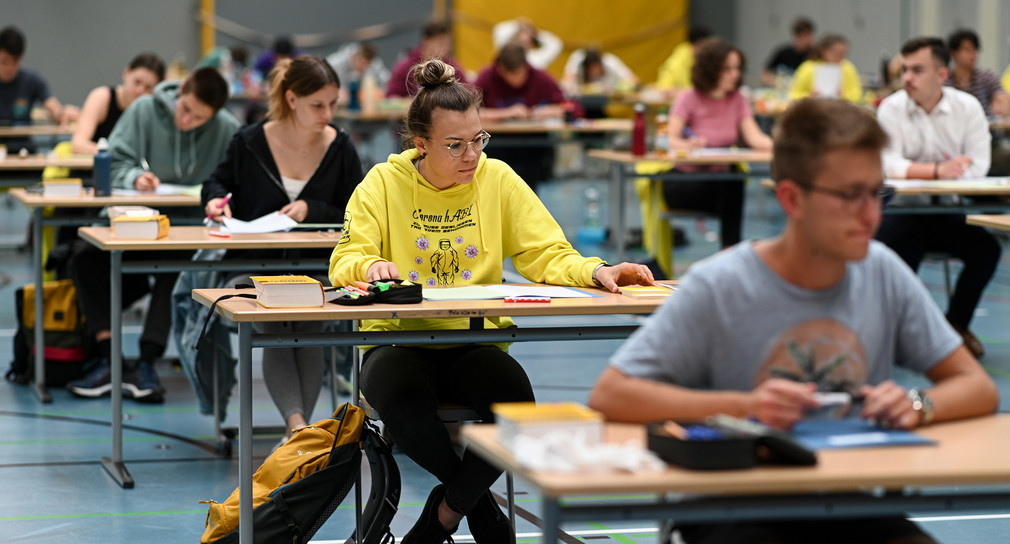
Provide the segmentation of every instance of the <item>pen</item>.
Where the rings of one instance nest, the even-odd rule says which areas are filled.
[[[146,159],[142,157],[140,161],[142,167],[145,172],[150,172],[151,170],[149,164]]]
[[[217,206],[217,210],[222,210],[224,207],[229,202],[232,197],[232,193],[228,192],[222,200]],[[213,221],[214,221],[212,216],[208,215],[205,220],[205,224],[208,225]]]

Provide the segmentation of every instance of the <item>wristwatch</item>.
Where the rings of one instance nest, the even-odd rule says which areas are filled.
[[[603,287],[603,284],[598,280],[596,274],[601,268],[613,266],[605,262],[598,265],[594,270],[592,275],[592,279],[595,284],[600,287]]]
[[[913,411],[919,414],[919,425],[925,425],[931,423],[935,415],[935,409],[932,399],[923,391],[917,388],[910,388],[907,393],[907,397],[911,401]]]

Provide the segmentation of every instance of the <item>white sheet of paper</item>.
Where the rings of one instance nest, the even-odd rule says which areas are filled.
[[[113,189],[112,194],[119,196],[135,196],[143,194],[168,195],[186,195],[199,196],[203,185],[196,185],[190,186],[166,183],[162,183],[153,191],[140,191],[133,189]]]
[[[224,226],[221,230],[224,232],[237,233],[259,233],[280,232],[287,231],[299,224],[286,215],[274,212],[248,222],[235,219],[223,218]]]
[[[460,287],[445,287],[435,288],[423,287],[422,291],[424,300],[485,300],[503,298],[505,296],[495,292],[484,286],[464,286]]]
[[[816,96],[823,97],[836,98],[841,95],[842,76],[841,64],[828,63],[819,63],[816,68],[815,73],[814,89]]]
[[[734,155],[742,153],[747,153],[753,150],[749,148],[723,147],[708,147],[706,148],[699,148],[691,150],[689,154],[692,156],[704,157],[709,156],[713,156]]]
[[[587,293],[566,287],[557,286],[524,285],[510,284],[497,285],[487,286],[487,289],[500,294],[502,297],[523,296],[536,296],[556,298],[587,298],[592,296]]]

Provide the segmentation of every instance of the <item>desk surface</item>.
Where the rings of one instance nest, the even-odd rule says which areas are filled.
[[[823,492],[850,492],[879,487],[895,490],[908,486],[980,484],[1010,482],[1010,465],[1006,458],[1010,445],[1010,414],[928,426],[916,431],[938,441],[937,446],[906,446],[823,451],[818,453],[819,463],[813,467],[770,466],[744,470],[712,471],[694,471],[672,467],[661,473],[639,474],[586,474],[570,475],[530,470],[516,466],[514,456],[497,441],[497,425],[466,425],[462,432],[463,440],[479,454],[496,466],[505,467],[532,483],[548,496],[674,492],[699,493],[709,495],[742,495]],[[607,424],[607,441],[641,440],[644,444],[644,426]]]
[[[994,178],[985,180],[921,180],[889,179],[884,182],[895,187],[897,195],[961,195],[965,196],[976,195],[1010,195],[1010,182],[1005,178]],[[761,179],[761,186],[774,189],[775,184],[772,179]]]
[[[968,224],[993,228],[1001,230],[1010,230],[1010,215],[968,215],[966,221]]]
[[[81,227],[78,231],[79,236],[104,251],[167,250],[226,249],[257,249],[270,248],[285,249],[289,248],[308,249],[316,248],[329,249],[334,248],[341,236],[340,231],[329,232],[313,231],[283,232],[252,234],[233,234],[229,237],[211,236],[210,231],[220,231],[217,227],[212,228],[201,226],[171,226],[167,237],[155,240],[112,239],[111,227]]]
[[[374,304],[358,306],[343,306],[330,303],[320,308],[293,308],[271,309],[260,306],[255,300],[235,298],[220,302],[216,308],[219,313],[233,322],[312,321],[351,319],[453,318],[476,317],[567,315],[651,314],[665,299],[634,298],[594,288],[578,288],[601,296],[584,298],[556,298],[546,303],[508,303],[501,299],[464,301],[425,301],[415,304]],[[205,306],[209,306],[223,295],[239,292],[233,289],[195,289],[192,297]]]
[[[735,153],[717,154],[689,155],[682,157],[666,153],[650,152],[642,156],[632,155],[630,151],[621,151],[602,149],[592,149],[587,152],[587,156],[621,164],[633,164],[645,161],[665,161],[671,164],[690,165],[720,165],[740,163],[769,163],[773,157],[771,152],[742,149]]]
[[[31,155],[22,158],[16,154],[9,153],[4,160],[0,160],[0,170],[5,171],[19,171],[42,170],[49,166],[70,168],[75,169],[91,169],[93,166],[93,157],[85,155],[75,155],[70,157],[62,158],[50,157],[42,155]]]
[[[17,137],[46,136],[68,136],[74,134],[75,126],[63,126],[51,124],[40,124],[38,125],[28,125],[0,126],[0,138]],[[7,150],[10,151],[18,151],[16,150]]]
[[[64,207],[89,208],[119,205],[166,206],[199,206],[201,202],[199,195],[163,195],[139,193],[135,195],[113,195],[105,197],[96,197],[90,189],[82,197],[46,197],[39,193],[29,192],[23,188],[13,188],[8,192],[25,205],[30,207],[49,206]]]

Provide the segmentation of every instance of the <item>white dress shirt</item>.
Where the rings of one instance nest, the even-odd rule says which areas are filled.
[[[883,161],[885,176],[889,178],[906,178],[909,165],[914,162],[941,162],[957,155],[965,155],[972,158],[973,163],[963,177],[970,178],[984,177],[988,172],[991,160],[991,137],[987,118],[978,99],[972,95],[950,87],[942,87],[943,97],[929,114],[909,97],[905,90],[900,90],[883,100],[877,110],[877,120],[890,138],[889,145],[883,150]]]

